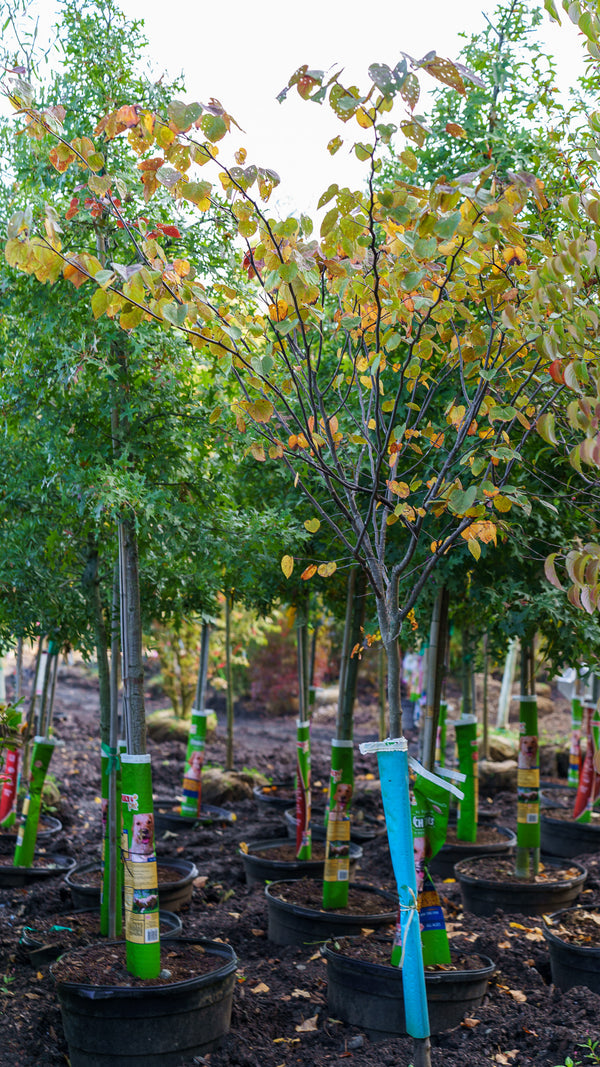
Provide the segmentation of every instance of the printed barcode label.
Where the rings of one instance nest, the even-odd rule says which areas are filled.
[[[535,811],[534,813],[528,813],[527,816],[527,823],[530,824],[537,824],[538,820],[538,815]]]
[[[348,880],[349,874],[350,873],[346,870],[340,870],[338,871],[337,880],[340,881],[344,881]]]
[[[150,929],[146,930],[145,935],[145,939],[147,943],[153,943],[159,941],[159,929]]]

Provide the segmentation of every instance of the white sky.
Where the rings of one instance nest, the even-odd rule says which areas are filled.
[[[284,208],[313,212],[320,192],[333,181],[358,185],[364,170],[344,145],[333,158],[326,150],[327,141],[338,133],[344,137],[344,129],[329,109],[302,101],[294,88],[282,105],[274,99],[300,64],[324,70],[341,65],[359,88],[368,84],[367,69],[371,62],[386,62],[393,67],[405,51],[417,59],[432,50],[451,59],[456,58],[462,43],[459,32],[474,33],[485,26],[483,9],[491,14],[497,4],[484,0],[379,0],[372,5],[362,0],[301,0],[293,4],[271,0],[255,6],[247,0],[228,0],[223,4],[204,4],[183,0],[171,7],[162,0],[121,0],[121,7],[129,17],[143,18],[153,60],[172,75],[184,71],[188,98],[206,102],[210,96],[216,96],[246,132],[231,139],[231,149],[222,147],[227,154],[240,144],[248,149],[248,160],[277,170],[282,180],[276,200]],[[566,18],[562,27],[552,26],[546,17],[543,34],[549,50],[559,58],[562,88],[566,90],[581,67],[582,46],[576,30]],[[348,141],[358,139],[359,127],[351,120],[347,134]],[[421,84],[434,84],[426,75]]]
[[[351,119],[346,132],[329,109],[300,100],[294,88],[282,105],[274,99],[300,64],[322,69],[344,67],[347,77],[363,88],[367,83],[370,62],[386,62],[393,67],[404,51],[417,58],[432,50],[445,57],[456,58],[463,42],[458,34],[480,31],[485,25],[483,10],[491,14],[496,6],[495,0],[381,0],[372,6],[363,0],[300,0],[294,4],[265,0],[257,5],[245,0],[228,0],[223,4],[202,4],[195,0],[119,0],[127,17],[144,19],[153,69],[174,76],[184,71],[188,100],[207,102],[211,96],[217,97],[245,131],[222,141],[223,159],[232,160],[234,150],[243,145],[248,151],[248,161],[277,170],[283,182],[271,200],[282,211],[295,210],[313,214],[319,194],[333,181],[358,186],[365,170],[344,145],[333,158],[326,150],[327,141],[338,133],[352,143],[359,137],[359,127]],[[542,34],[548,49],[559,61],[559,87],[565,92],[582,68],[583,49],[576,28],[564,17],[563,27],[554,26],[545,18]],[[42,36],[55,19],[55,0],[29,0],[31,9],[40,11]],[[424,74],[421,79],[423,89],[436,84]],[[415,111],[427,111],[427,100],[422,98]]]

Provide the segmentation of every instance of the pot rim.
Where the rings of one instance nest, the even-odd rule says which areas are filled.
[[[163,997],[183,992],[189,989],[211,984],[214,979],[223,979],[236,972],[238,961],[234,948],[228,943],[214,941],[200,937],[183,936],[169,939],[169,946],[182,942],[189,944],[201,944],[213,955],[224,957],[223,965],[213,971],[191,978],[161,986],[135,987],[61,981],[56,979],[53,972],[54,964],[50,964],[49,970],[58,993],[62,990],[89,999],[107,999],[111,998],[138,999],[155,995]],[[94,945],[65,952],[55,963],[73,953],[93,949]],[[103,946],[125,944],[124,941],[102,942]]]
[[[588,876],[588,872],[584,865],[575,860],[569,862],[568,858],[552,857],[545,857],[543,861],[545,867],[563,868],[576,867],[581,871],[577,876],[561,881],[549,881],[541,883],[530,883],[526,881],[514,882],[504,882],[501,878],[495,879],[481,877],[459,870],[463,864],[476,864],[487,858],[499,859],[494,853],[475,857],[466,858],[457,862],[454,867],[455,876],[459,882],[463,881],[468,884],[477,885],[502,886],[503,891],[518,893],[527,890],[533,893],[539,893],[556,888],[566,888],[584,883]]]
[[[572,818],[568,819],[558,818],[553,817],[551,813],[554,811],[565,811],[566,809],[557,807],[544,808],[541,814],[541,820],[553,825],[557,824],[562,826],[582,828],[600,836],[600,822],[596,823],[584,823]]]
[[[489,854],[494,854],[496,849],[510,847],[516,844],[517,839],[515,831],[508,827],[502,826],[491,827],[506,839],[495,843],[492,843],[466,842],[457,840],[452,842],[445,842],[440,852],[445,848],[450,849],[461,848],[486,847],[490,849]],[[486,829],[490,829],[489,825]]]
[[[480,953],[473,953],[478,959],[485,962],[482,968],[468,970],[446,971],[424,971],[426,983],[431,984],[441,984],[448,983],[451,979],[460,981],[463,975],[465,981],[492,977],[497,969],[497,964],[489,957]],[[400,968],[394,968],[388,964],[382,964],[371,961],[362,961],[329,948],[330,943],[336,939],[331,937],[323,946],[323,954],[327,960],[341,960],[351,965],[355,964],[369,973],[380,975],[381,971],[396,973],[400,977],[402,973]],[[348,939],[352,939],[351,935],[346,935]]]
[[[182,871],[182,877],[174,881],[170,881],[162,884],[163,888],[180,888],[183,884],[187,884],[198,876],[199,872],[194,862],[177,857],[178,858],[159,857],[157,860],[157,869],[159,866],[176,868],[184,864],[191,868],[185,875]],[[71,887],[74,887],[80,890],[96,890],[100,887],[87,885],[83,882],[77,882],[71,876],[71,874],[83,874],[93,869],[101,869],[101,860],[96,860],[71,869],[65,878],[65,882]]]
[[[34,872],[38,876],[63,874],[67,875],[74,869],[77,864],[77,859],[62,854],[43,852],[42,854],[37,848],[34,852],[34,861],[36,856],[43,855],[45,859],[65,861],[58,864],[55,868],[49,867],[3,866],[0,868],[0,872],[7,871],[18,873]],[[1,872],[0,874],[0,885],[1,883]]]
[[[316,916],[321,916],[325,918],[336,916],[343,918],[353,918],[333,909],[325,911],[307,907],[283,900],[270,891],[289,884],[297,887],[298,881],[282,880],[274,881],[265,887],[265,894],[269,902],[273,902],[283,910],[294,914],[312,919]],[[352,889],[367,890],[373,892],[394,904],[394,909],[377,913],[372,913],[359,917],[364,921],[363,925],[368,924],[368,920],[390,915],[389,922],[395,922],[397,916],[398,906],[396,898],[394,894],[365,882],[353,882]],[[305,879],[306,882],[315,882],[322,886],[322,879]]]
[[[248,851],[244,852],[238,848],[238,855],[244,860],[245,858],[268,862],[272,866],[284,868],[288,868],[292,865],[301,867],[307,864],[323,864],[324,860],[315,859],[305,860],[279,860],[271,859],[265,855],[259,855],[260,852],[267,853],[270,849],[291,844],[291,840],[288,836],[284,838],[270,839],[263,839],[247,842]],[[359,860],[363,855],[363,850],[360,845],[350,841],[350,860]]]
[[[561,938],[548,926],[547,919],[554,920],[568,912],[581,911],[593,911],[600,912],[600,905],[588,907],[584,905],[579,905],[571,908],[563,909],[543,917],[543,925],[542,932],[547,942],[559,945],[582,955],[583,956],[600,956],[600,943],[596,946],[582,946],[574,944]]]

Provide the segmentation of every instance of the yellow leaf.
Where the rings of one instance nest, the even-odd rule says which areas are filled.
[[[317,1031],[318,1029],[317,1023],[318,1015],[312,1017],[305,1020],[300,1024],[295,1027],[295,1032],[306,1032]]]
[[[311,995],[308,991],[297,988],[292,991],[292,997],[311,999]]]
[[[250,447],[250,451],[253,456],[257,461],[264,462],[266,459],[265,451],[262,442],[253,442]]]
[[[364,109],[365,108],[360,107],[356,113],[356,118],[359,125],[364,129],[370,129],[373,125],[373,120]]]
[[[479,560],[481,555],[481,549],[480,545],[478,541],[474,539],[470,539],[467,544],[467,546],[470,552],[476,560]]]
[[[269,987],[265,983],[261,982],[251,989],[251,992],[257,994],[269,992]]]
[[[302,572],[301,577],[304,580],[309,580],[317,571],[317,567],[315,564],[311,564]]]
[[[319,565],[318,570],[318,574],[322,577],[326,578],[331,576],[335,572],[337,568],[337,564],[332,561]]]
[[[304,525],[307,531],[311,533],[315,533],[319,530],[321,523],[317,518],[304,521]]]
[[[239,844],[239,848],[242,853],[247,855],[248,853],[248,846],[246,842],[242,841]]]
[[[281,561],[281,567],[285,577],[288,578],[290,577],[293,571],[294,565],[294,561],[293,557],[289,555],[285,555]]]

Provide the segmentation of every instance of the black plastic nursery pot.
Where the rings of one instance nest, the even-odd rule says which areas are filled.
[[[553,926],[559,924],[565,915],[576,915],[580,908],[574,908],[559,912],[545,918],[543,933],[548,946],[553,983],[564,992],[576,986],[585,986],[595,993],[600,993],[600,944],[596,946],[583,946],[570,943],[560,938]],[[600,918],[600,908],[585,908],[585,912],[593,912]]]
[[[294,782],[291,780],[282,781],[272,782],[268,785],[264,786],[255,786],[253,790],[253,794],[259,805],[263,805],[272,810],[286,810],[293,802]]]
[[[541,841],[541,849],[543,853],[566,858],[574,857],[584,853],[597,852],[600,848],[600,823],[584,823],[571,819],[558,818],[554,813],[557,809],[546,809],[541,815],[540,821]]]
[[[552,808],[556,807],[565,808],[572,808],[577,792],[576,788],[566,785],[547,784],[541,786],[540,793],[540,803],[542,808]]]
[[[158,859],[158,886],[159,904],[161,909],[177,912],[191,900],[194,880],[198,875],[198,870],[193,862],[177,858]],[[74,906],[78,908],[92,908],[100,905],[100,884],[90,884],[89,876],[100,870],[100,863],[92,862],[81,866],[70,872],[65,879],[65,883],[69,886]],[[170,868],[180,872],[181,877],[172,881],[161,881],[161,868]]]
[[[351,841],[358,844],[364,844],[385,834],[386,830],[385,822],[366,820],[362,822],[351,821]],[[311,833],[314,840],[326,840],[326,830],[323,811],[310,820]],[[295,809],[287,809],[284,814],[288,836],[294,838],[296,834],[296,816]]]
[[[516,834],[507,827],[497,827],[498,841],[492,844],[484,843],[455,841],[444,844],[439,852],[429,861],[429,872],[445,879],[454,877],[454,866],[460,860],[481,855],[509,855],[516,844]]]
[[[319,909],[296,904],[281,898],[280,894],[285,894],[286,887],[292,884],[289,880],[270,883],[265,889],[268,905],[268,939],[279,945],[303,944],[326,941],[333,937],[358,935],[363,928],[375,928],[395,923],[397,916],[397,900],[392,894],[363,883],[354,883],[352,889],[360,891],[367,891],[381,897],[381,907],[377,912],[370,914],[353,914]],[[306,882],[314,887],[317,895],[322,893],[322,881]]]
[[[62,829],[62,824],[59,819],[51,816],[43,815],[40,820],[36,837],[37,842],[47,842],[51,839],[53,835],[58,834]],[[0,845],[8,844],[15,845],[17,833],[15,825],[9,830],[0,830]]]
[[[201,804],[200,815],[191,817],[182,815],[178,807],[173,805],[172,799],[166,800],[154,799],[154,819],[156,831],[163,831],[167,830],[174,834],[200,826],[223,825],[229,825],[235,822],[235,814],[221,807],[205,804]]]
[[[66,943],[61,938],[61,927],[66,926],[66,933],[69,933],[69,922],[76,916],[92,915],[97,916],[99,921],[100,911],[99,907],[94,909],[75,909],[63,916],[56,915],[56,929],[53,937],[51,931],[43,932],[31,927],[23,927],[19,943],[28,953],[32,966],[40,967],[53,961],[66,950]],[[182,932],[182,923],[178,915],[172,912],[160,910],[159,915],[160,936],[162,941],[179,936]]]
[[[170,942],[171,947],[183,943],[203,945],[204,950],[222,960],[218,969],[189,980],[162,986],[124,987],[57,982],[57,990],[71,1067],[177,1067],[182,1061],[195,1056],[201,1056],[215,1048],[229,1029],[237,959],[230,945],[196,938],[177,938]]]
[[[327,961],[328,1001],[329,1015],[363,1029],[372,1041],[385,1040],[406,1035],[402,974],[401,968],[356,959],[337,951],[329,942],[324,953]],[[479,956],[480,965],[478,969],[436,972],[425,972],[425,979],[431,1034],[438,1034],[459,1025],[466,1014],[471,1014],[482,1002],[496,966],[488,957]]]
[[[571,860],[567,867],[577,869],[577,875],[561,879],[559,872],[565,869],[565,860],[559,857],[545,857],[543,863],[546,870],[556,868],[556,879],[540,882],[515,881],[511,882],[477,875],[477,865],[489,857],[461,860],[455,867],[455,875],[460,884],[464,909],[478,916],[487,917],[495,914],[498,907],[504,911],[526,915],[541,915],[554,912],[572,904],[579,894],[587,877],[587,869],[581,864]]]
[[[244,866],[247,885],[251,885],[266,881],[291,880],[303,878],[322,879],[324,871],[324,859],[296,860],[289,861],[273,858],[270,854],[277,848],[290,845],[290,839],[286,838],[258,840],[248,843],[248,854],[240,850],[239,854]],[[363,851],[361,847],[350,842],[350,881],[354,878],[358,860],[362,857]]]
[[[61,875],[68,874],[76,865],[76,860],[65,855],[36,852],[34,854],[34,865],[30,867],[23,867],[7,865],[0,866],[0,888],[24,887],[36,881],[40,881]]]

